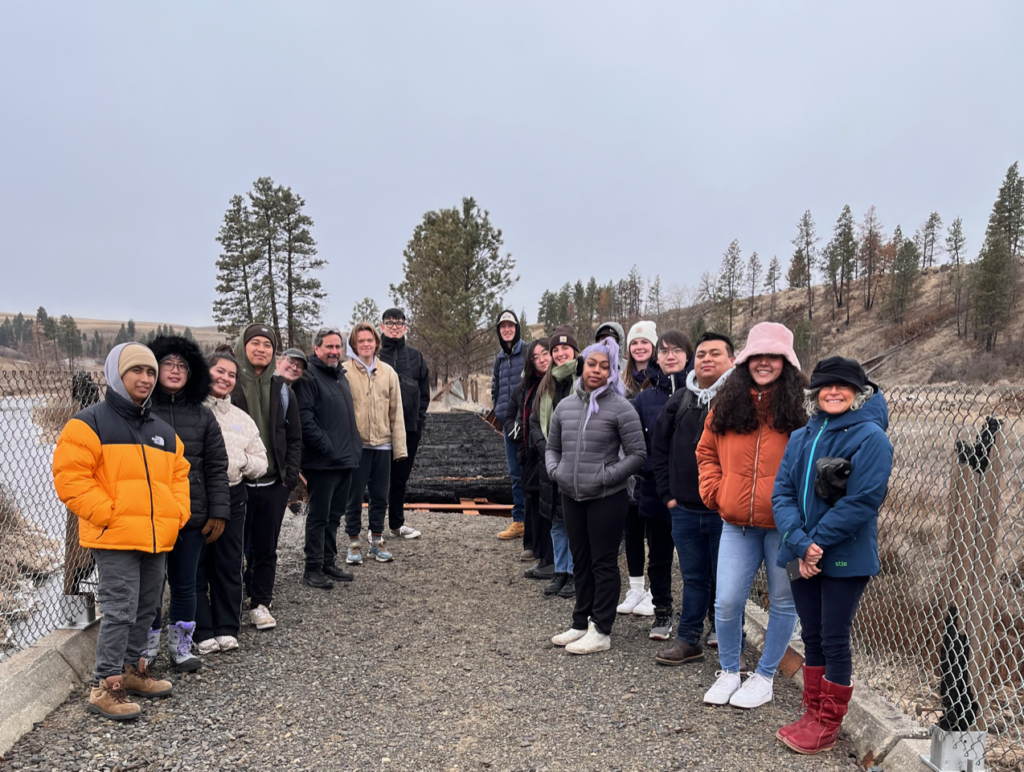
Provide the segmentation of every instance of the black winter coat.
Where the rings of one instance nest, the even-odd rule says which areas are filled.
[[[539,461],[540,507],[540,514],[548,520],[563,521],[561,494],[557,485],[547,474],[543,460],[546,455],[547,442],[541,430],[538,410],[534,410],[531,415],[530,424],[530,439],[538,455]],[[562,381],[555,381],[555,387],[553,401],[554,407],[571,392],[574,378],[570,377]]]
[[[648,387],[637,395],[632,402],[639,416],[644,435],[648,456],[640,475],[640,489],[638,499],[640,516],[653,519],[670,520],[671,516],[658,492],[653,467],[653,441],[658,419],[671,396],[681,389],[685,391],[685,376],[681,373],[668,375],[655,366],[647,369]]]
[[[399,377],[406,433],[421,431],[425,424],[426,415],[430,400],[429,370],[420,352],[406,343],[405,337],[398,339],[383,337],[379,356],[380,360],[394,369]]]
[[[687,388],[677,389],[668,401],[658,417],[651,446],[652,464],[658,495],[665,504],[674,499],[679,505],[692,510],[709,511],[702,501],[699,490],[699,473],[696,458],[696,449],[702,435],[709,407],[699,405],[695,394]]]
[[[507,432],[515,425],[517,417],[521,430],[520,436],[516,438],[517,454],[521,469],[521,484],[525,492],[536,493],[540,491],[540,467],[544,466],[536,447],[531,441],[529,421],[524,421],[525,409],[534,407],[537,388],[539,384],[539,378],[532,386],[523,381],[512,393],[503,422],[503,429]]]
[[[298,485],[302,447],[302,431],[297,399],[285,380],[276,374],[271,377],[270,420],[274,430],[273,448],[267,448],[268,455],[273,454],[279,479],[284,486],[292,490]],[[249,413],[248,405],[239,379],[231,395],[232,404]],[[289,394],[287,409],[282,410],[282,390]]]
[[[359,466],[362,453],[362,440],[357,426],[351,390],[343,368],[330,368],[314,355],[309,357],[307,369],[294,385],[294,392],[299,408],[303,445],[301,466],[303,470],[332,470],[353,469]]]
[[[191,517],[185,528],[202,528],[209,518],[230,520],[230,496],[228,478],[228,455],[220,427],[211,410],[203,404],[208,395],[211,381],[208,367],[200,349],[194,342],[180,336],[159,336],[149,345],[158,362],[169,354],[176,354],[186,361],[189,367],[189,377],[182,389],[172,395],[157,384],[152,397],[152,413],[170,424],[183,445],[185,458],[190,464],[189,480],[191,504]]]

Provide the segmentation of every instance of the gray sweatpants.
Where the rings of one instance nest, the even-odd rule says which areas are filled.
[[[126,663],[136,665],[147,643],[149,624],[153,620],[165,578],[166,553],[153,554],[139,551],[92,549],[99,575],[98,598],[102,615],[97,643],[94,676],[96,680],[122,674]]]

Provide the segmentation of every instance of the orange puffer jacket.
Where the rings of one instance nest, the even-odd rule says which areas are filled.
[[[759,424],[756,431],[744,435],[729,431],[722,435],[715,434],[710,427],[715,408],[709,413],[696,453],[699,470],[699,489],[701,498],[707,507],[718,512],[724,521],[737,526],[753,526],[763,528],[776,528],[772,510],[772,497],[775,481],[790,435],[775,429],[770,425],[770,414],[766,405],[758,410]],[[768,399],[767,395],[752,390],[752,399]]]
[[[59,437],[53,457],[54,484],[59,497],[79,519],[81,547],[140,551],[155,553],[171,551],[177,539],[178,532],[190,519],[189,463],[184,457],[184,448],[169,424],[150,414],[148,404],[141,408],[109,387],[105,401],[84,409],[67,424]]]

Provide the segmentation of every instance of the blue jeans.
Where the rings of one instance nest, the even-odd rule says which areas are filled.
[[[683,583],[682,600],[677,636],[681,640],[696,646],[702,637],[705,619],[711,611],[712,621],[719,547],[723,524],[718,512],[693,510],[678,506],[670,510],[672,517],[672,538],[676,548]]]
[[[512,518],[514,522],[525,522],[525,500],[521,480],[521,468],[518,458],[516,443],[506,435],[503,435],[506,456],[509,473],[512,480],[513,502]]]
[[[555,571],[561,573],[567,573],[572,574],[574,570],[573,558],[569,546],[568,535],[563,520],[553,520],[551,526],[551,539],[553,550]]]
[[[195,622],[197,599],[196,583],[199,564],[206,538],[200,527],[187,527],[180,530],[174,548],[167,554],[166,567],[167,584],[170,591],[169,614],[169,622],[173,624],[179,622]],[[161,586],[160,600],[153,625],[154,629],[162,627],[162,605],[163,595]]]
[[[756,672],[771,680],[786,650],[794,630],[797,617],[789,580],[785,569],[776,565],[777,556],[781,543],[781,536],[777,529],[735,526],[729,523],[723,523],[717,570],[716,627],[718,636],[720,665],[723,671],[737,674],[740,670],[740,653],[742,641],[743,614],[755,574],[763,563],[766,567],[770,603],[769,620],[762,654]]]

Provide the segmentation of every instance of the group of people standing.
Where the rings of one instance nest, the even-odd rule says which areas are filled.
[[[549,338],[523,343],[516,314],[504,310],[496,326],[502,349],[494,364],[491,396],[502,425],[514,496],[513,521],[498,539],[523,538],[523,561],[536,561],[524,576],[550,580],[543,593],[576,599],[570,627],[550,640],[574,655],[609,650],[616,613],[653,617],[650,639],[669,640],[673,627],[672,564],[674,548],[684,586],[674,642],[653,655],[660,665],[678,665],[705,659],[705,646],[718,649],[720,669],[703,702],[753,710],[773,699],[773,678],[800,618],[804,649],[804,715],[776,732],[779,740],[800,753],[814,754],[833,747],[853,692],[850,629],[863,591],[879,569],[876,520],[887,490],[894,452],[886,435],[888,412],[884,396],[856,361],[835,356],[818,361],[808,382],[794,350],[792,332],[781,323],[755,324],[738,355],[729,336],[707,331],[694,343],[678,329],[658,334],[654,321],[639,321],[627,333],[614,321],[598,326],[594,342],[581,350],[571,325],[554,328]],[[765,642],[755,671],[741,679],[744,612],[755,574],[765,566],[770,604]],[[621,603],[620,544],[625,551],[629,586]]]
[[[386,514],[391,536],[410,540],[422,534],[404,523],[404,497],[429,401],[429,374],[421,354],[405,342],[406,320],[402,309],[388,309],[378,330],[371,323],[358,323],[345,340],[338,329],[322,328],[314,338],[312,355],[291,347],[278,356],[278,338],[270,326],[256,323],[244,329],[235,347],[221,346],[207,359],[193,340],[174,335],[157,337],[149,346],[133,342],[115,346],[105,360],[106,398],[78,413],[62,431],[54,451],[53,470],[57,495],[78,518],[80,544],[91,551],[98,573],[97,597],[102,611],[89,709],[115,720],[133,719],[142,711],[128,696],[158,697],[172,693],[172,682],[154,678],[149,668],[162,649],[164,587],[168,587],[167,655],[174,670],[190,672],[201,668],[202,656],[240,648],[238,638],[247,595],[249,622],[261,631],[278,625],[271,612],[277,569],[278,542],[290,495],[304,480],[309,500],[305,529],[303,582],[314,589],[331,589],[335,581],[352,581],[355,574],[339,565],[338,529],[344,519],[347,540],[346,565],[363,563],[362,516],[364,497],[369,499],[369,556],[380,563],[393,561],[384,539]]]

